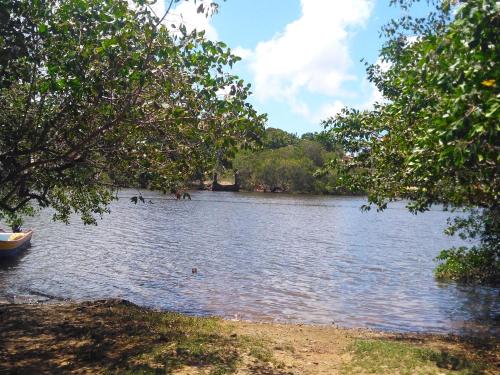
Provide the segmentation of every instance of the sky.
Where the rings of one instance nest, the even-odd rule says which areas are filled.
[[[235,0],[219,1],[219,11],[209,18],[195,12],[199,3],[207,0],[180,0],[169,13],[167,23],[184,23],[188,29],[205,30],[208,39],[224,41],[241,60],[232,71],[252,85],[252,94],[250,101],[259,112],[268,114],[268,126],[279,128],[299,135],[322,130],[321,121],[335,114],[344,106],[362,109],[371,107],[374,102],[381,99],[380,94],[366,79],[365,67],[362,58],[371,63],[376,62],[382,43],[379,34],[382,24],[399,15],[397,10],[388,6],[389,0]],[[162,13],[168,0],[159,0],[152,8],[158,13]]]

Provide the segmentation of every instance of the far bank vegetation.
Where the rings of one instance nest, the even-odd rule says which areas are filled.
[[[331,161],[343,157],[342,149],[328,139],[324,133],[306,133],[300,137],[277,128],[267,128],[262,141],[262,147],[256,150],[242,150],[238,152],[231,163],[234,170],[238,170],[242,189],[248,191],[303,193],[328,194],[344,194],[350,191],[339,187],[336,174],[332,172],[321,174],[317,173]]]

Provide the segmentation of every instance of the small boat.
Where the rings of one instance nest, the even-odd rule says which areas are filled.
[[[32,230],[26,230],[28,231],[17,233],[4,233],[0,232],[0,257],[4,257],[13,256],[17,255],[21,250],[26,248],[30,246],[30,243],[33,232]]]

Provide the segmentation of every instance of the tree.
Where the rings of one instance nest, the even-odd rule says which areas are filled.
[[[325,161],[340,157],[342,153],[338,150],[334,152],[326,150],[328,146],[315,140],[319,134],[306,135],[299,139],[294,135],[279,129],[266,129],[266,133],[263,139],[263,145],[262,149],[244,150],[237,153],[232,164],[237,168],[240,174],[242,187],[247,190],[260,190],[276,192],[305,193],[346,193],[337,187],[335,174],[330,171],[321,175],[316,173],[318,169],[324,167]],[[281,148],[276,146],[282,144]]]
[[[500,281],[500,220],[498,167],[500,142],[499,132],[500,95],[498,89],[500,70],[499,40],[500,12],[498,3],[492,0],[472,0],[465,2],[438,1],[434,10],[425,18],[412,18],[409,13],[414,0],[398,0],[408,15],[391,23],[382,30],[388,39],[379,55],[387,69],[375,64],[367,67],[368,76],[384,96],[384,102],[378,103],[372,111],[345,109],[338,115],[323,122],[333,140],[341,144],[350,157],[331,165],[341,174],[341,182],[350,189],[367,191],[369,204],[384,210],[388,202],[398,199],[408,199],[408,209],[415,213],[427,210],[434,204],[442,204],[445,209],[463,209],[470,215],[454,219],[447,231],[450,235],[458,231],[463,238],[479,238],[479,245],[443,251],[438,258],[443,262],[437,269],[438,276],[464,280]]]
[[[136,9],[130,9],[125,0],[7,0],[0,4],[0,216],[16,223],[22,215],[31,214],[40,207],[52,207],[55,211],[54,218],[67,222],[72,212],[79,213],[85,223],[95,223],[95,215],[102,215],[115,195],[115,187],[108,176],[133,174],[147,177],[153,189],[167,191],[183,181],[186,176],[212,169],[218,151],[234,152],[237,145],[250,143],[259,138],[265,119],[246,102],[251,87],[227,71],[239,58],[233,55],[224,43],[207,41],[202,32],[188,32],[183,25],[175,32],[169,31],[158,17],[152,13],[143,1],[137,0]]]
[[[263,138],[263,147],[267,149],[276,149],[290,145],[294,145],[298,142],[298,138],[295,134],[289,133],[281,129],[275,128],[268,128],[265,130],[265,134]]]
[[[304,133],[301,137],[302,140],[308,140],[317,142],[321,144],[326,151],[330,152],[334,151],[338,153],[342,153],[342,149],[340,148],[338,144],[335,144],[329,134],[325,130],[320,132],[316,132],[312,133],[313,132]]]

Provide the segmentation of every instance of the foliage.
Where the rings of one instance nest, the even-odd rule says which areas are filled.
[[[233,166],[239,170],[242,186],[245,190],[259,190],[275,192],[314,193],[328,193],[337,192],[335,176],[332,172],[319,177],[315,177],[315,172],[331,159],[339,157],[340,152],[328,152],[322,144],[316,141],[313,135],[300,139],[294,135],[278,129],[268,128],[262,141],[263,149],[252,151],[248,150],[239,152],[233,162]]]
[[[480,247],[474,246],[469,248],[463,246],[461,247],[442,250],[440,254],[436,259],[441,262],[436,269],[436,276],[441,279],[450,280],[458,280],[470,282],[487,282],[498,283],[498,279],[500,272],[500,262],[498,258],[498,252],[490,247]]]
[[[152,188],[167,191],[184,180],[185,176],[210,170],[219,151],[233,153],[237,145],[254,142],[262,131],[265,118],[257,114],[246,101],[251,87],[226,71],[240,58],[233,56],[224,43],[205,40],[203,32],[188,33],[183,25],[175,32],[169,31],[142,1],[137,1],[135,9],[130,9],[125,0],[70,0],[62,2],[55,0],[7,0],[0,4],[0,217],[15,219],[22,215],[33,213],[37,207],[52,207],[55,211],[54,218],[67,221],[72,212],[79,213],[85,223],[95,223],[95,215],[103,215],[114,196],[113,176],[133,175],[146,177]]]
[[[449,226],[446,231],[447,234],[452,235],[456,233],[463,239],[476,239],[480,241],[481,246],[473,246],[469,249],[462,247],[443,250],[436,259],[441,262],[436,269],[436,274],[438,278],[446,279],[498,283],[500,280],[500,259],[498,255],[500,252],[500,215],[489,209],[470,209],[467,216],[458,216],[448,222]]]
[[[267,149],[276,149],[290,145],[294,145],[298,143],[298,137],[294,134],[289,133],[281,129],[275,128],[267,128],[266,131],[265,136],[263,140],[263,147]]]
[[[334,151],[341,154],[343,149],[338,144],[334,142],[327,132],[323,131],[321,132],[317,132],[311,133],[313,132],[304,133],[301,137],[302,140],[307,140],[314,141],[322,145],[325,150],[329,152]]]
[[[483,374],[486,367],[484,364],[476,360],[471,360],[464,358],[462,353],[456,354],[431,348],[394,340],[366,339],[357,339],[352,345],[351,350],[353,357],[352,361],[344,366],[343,373],[352,374],[366,373],[377,374],[386,373],[409,374],[462,374],[464,375]]]
[[[500,24],[500,12],[498,3],[492,0],[472,0],[454,5],[451,1],[437,2],[436,9],[426,18],[413,18],[409,15],[390,23],[384,30],[387,40],[380,57],[387,69],[376,64],[367,67],[369,78],[384,96],[384,102],[377,104],[372,112],[345,109],[338,115],[323,122],[333,140],[342,145],[350,157],[335,161],[332,166],[340,175],[340,182],[349,188],[367,191],[369,203],[383,210],[390,201],[403,198],[409,201],[408,208],[414,213],[424,211],[434,204],[442,204],[446,207],[481,208],[484,212],[483,218],[488,217],[498,224],[500,214],[499,201],[500,187],[498,171],[500,140],[499,133],[500,95],[498,89],[500,74],[500,61],[498,31]],[[485,234],[487,223],[479,231],[481,254],[490,254],[482,260],[491,260],[487,273],[498,273],[499,248],[490,241],[491,234],[498,240],[498,225],[490,227],[491,233]],[[478,253],[477,249],[468,257],[464,250],[443,253],[439,260],[454,262],[474,258]],[[399,4],[408,12],[414,0],[399,0]]]

